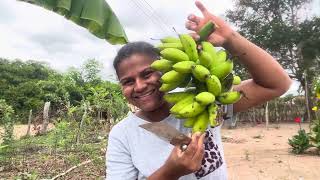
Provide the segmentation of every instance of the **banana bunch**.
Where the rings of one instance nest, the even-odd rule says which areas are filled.
[[[169,112],[180,119],[185,119],[184,124],[185,127],[192,128],[193,132],[204,132],[208,126],[214,127],[218,125],[217,120],[218,110],[221,105],[233,104],[242,98],[242,93],[232,89],[233,85],[237,85],[241,83],[241,78],[233,74],[233,60],[229,58],[226,50],[218,50],[209,42],[203,40],[197,42],[188,34],[180,34],[179,37],[166,37],[161,39],[161,43],[156,47],[160,50],[161,58],[155,61],[151,64],[152,68],[163,73],[161,80],[162,84],[159,90],[165,92],[164,99],[173,105]],[[200,32],[200,38],[205,39],[212,33],[213,23],[208,23]],[[168,92],[177,88],[184,88],[183,92]]]

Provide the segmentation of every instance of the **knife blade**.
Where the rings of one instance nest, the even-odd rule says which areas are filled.
[[[144,129],[156,135],[160,138],[165,140],[166,141],[175,146],[178,144],[183,152],[187,147],[191,141],[191,138],[182,133],[173,127],[164,122],[154,122],[152,123],[148,123],[140,125],[139,126]]]

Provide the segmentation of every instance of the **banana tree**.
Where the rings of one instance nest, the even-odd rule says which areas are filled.
[[[105,0],[18,0],[43,7],[49,10],[59,14],[81,26],[89,30],[93,34],[97,37],[103,39],[107,40],[111,44],[124,44],[128,42],[126,34],[117,17],[112,10]]]

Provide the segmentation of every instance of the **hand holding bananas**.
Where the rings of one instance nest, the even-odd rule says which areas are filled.
[[[169,111],[178,118],[186,119],[183,126],[192,128],[194,132],[204,132],[209,124],[213,127],[218,125],[216,120],[218,112],[218,105],[223,104],[232,104],[236,102],[242,97],[242,93],[231,89],[233,84],[238,84],[242,81],[239,77],[232,74],[233,66],[233,62],[228,56],[226,50],[217,50],[212,44],[206,41],[196,42],[189,34],[180,34],[179,37],[166,37],[161,39],[161,43],[158,47],[162,58],[151,63],[151,67],[163,73],[161,78],[162,84],[159,91],[168,92],[180,87],[186,90],[182,92],[173,92],[165,94],[164,99],[173,105]],[[214,24],[208,23],[200,31],[200,36],[205,37],[212,33],[214,29]],[[197,46],[201,47],[199,50]]]

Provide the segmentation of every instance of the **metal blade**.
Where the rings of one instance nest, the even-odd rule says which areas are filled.
[[[171,144],[175,146],[177,145],[184,146],[182,145],[187,145],[191,142],[191,138],[180,132],[178,130],[171,126],[166,123],[162,122],[156,122],[152,123],[148,123],[140,125],[140,127],[145,129],[153,133],[162,139],[166,140],[167,141]]]

